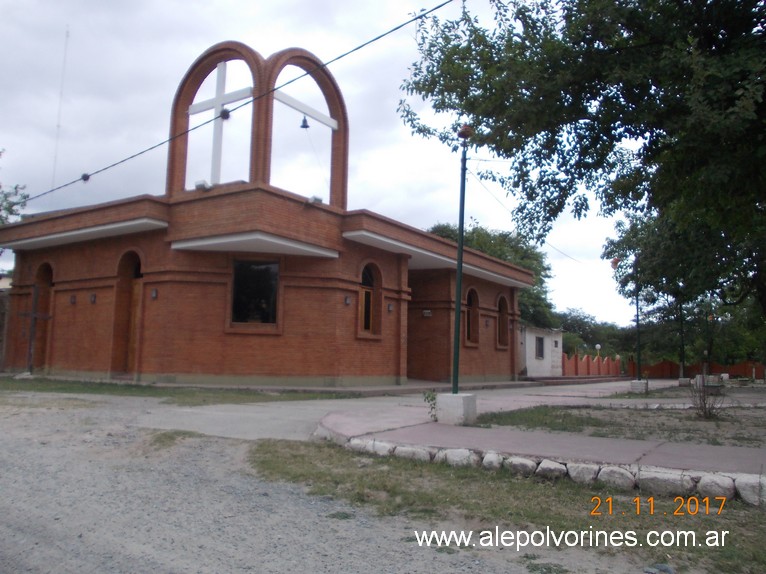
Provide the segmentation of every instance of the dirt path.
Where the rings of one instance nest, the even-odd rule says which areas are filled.
[[[642,572],[640,567],[617,563],[623,559],[603,557],[592,551],[565,551],[534,549],[535,559],[509,550],[461,550],[448,553],[419,547],[413,540],[413,530],[430,528],[402,517],[381,517],[332,499],[306,495],[300,486],[264,482],[247,466],[248,441],[207,437],[184,438],[164,449],[151,445],[155,431],[132,426],[138,416],[157,405],[156,400],[118,397],[77,398],[40,394],[0,396],[0,573],[119,573],[358,572],[474,572],[478,573],[577,572]],[[560,569],[545,570],[547,562]]]

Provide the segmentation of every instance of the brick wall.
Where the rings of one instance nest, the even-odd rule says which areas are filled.
[[[450,381],[453,357],[454,309],[454,270],[436,270],[410,271],[410,284],[412,291],[412,301],[409,307],[408,374],[410,378],[439,381]],[[463,309],[461,320],[460,377],[467,380],[509,380],[515,376],[513,344],[500,345],[498,339],[498,327],[499,315],[497,307],[498,297],[506,296],[509,306],[513,305],[514,300],[510,289],[465,275],[463,282],[463,306],[468,289],[474,289],[479,298],[478,343],[466,341],[466,313]]]
[[[140,301],[138,305],[137,348],[134,364],[127,370],[139,372],[144,381],[158,377],[183,379],[185,375],[260,377],[303,377],[325,381],[354,377],[381,377],[388,382],[406,377],[406,362],[401,360],[402,328],[406,330],[406,319],[401,316],[410,295],[400,256],[345,241],[340,259],[237,254],[238,259],[280,259],[279,321],[276,325],[239,326],[230,324],[231,267],[234,256],[227,253],[196,253],[172,250],[161,231],[47,249],[19,253],[13,310],[9,327],[17,334],[8,346],[7,367],[21,371],[26,365],[28,314],[31,307],[31,290],[38,267],[48,263],[53,269],[52,308],[46,361],[49,372],[90,372],[102,375],[113,370],[113,354],[127,326],[115,326],[119,261],[125,252],[135,252],[141,258]],[[381,332],[376,336],[368,336],[359,329],[359,286],[363,266],[372,262],[379,267],[383,282],[380,308]]]

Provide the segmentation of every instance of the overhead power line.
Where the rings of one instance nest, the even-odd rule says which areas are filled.
[[[513,216],[513,213],[504,202],[503,202],[485,185],[483,180],[470,170],[467,170],[481,186],[496,202]],[[583,264],[583,262],[569,255],[546,240],[545,243],[551,248],[567,258],[579,264]]]
[[[291,84],[352,54],[376,42],[450,4],[454,0],[447,0],[430,9],[422,11],[408,20],[369,40],[347,51],[332,59],[322,63],[311,69],[267,91],[261,93],[231,109],[227,109],[225,113],[229,114],[275,92]],[[109,170],[165,145],[176,139],[213,122],[221,117],[221,113],[208,120],[170,137],[158,143],[92,172],[85,172],[78,178],[27,198],[26,202],[32,201],[73,185],[79,182],[87,182],[94,176]]]

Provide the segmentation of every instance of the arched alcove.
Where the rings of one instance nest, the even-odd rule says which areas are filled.
[[[111,370],[112,374],[129,374],[135,371],[138,342],[138,322],[140,315],[140,311],[142,284],[142,266],[140,256],[134,251],[128,251],[121,257],[118,266],[114,298],[114,318],[112,343]]]
[[[30,372],[44,370],[47,364],[47,352],[49,328],[51,317],[53,278],[53,269],[49,263],[43,263],[38,267],[35,277],[32,296],[32,305],[30,329],[30,343],[28,351],[28,368]]]

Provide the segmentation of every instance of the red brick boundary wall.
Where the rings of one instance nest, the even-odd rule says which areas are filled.
[[[621,363],[619,357],[614,358],[597,356],[595,357],[588,355],[581,357],[577,354],[570,357],[565,352],[562,356],[562,376],[566,377],[577,376],[619,376],[623,374],[621,371]]]
[[[636,377],[636,361],[631,357],[625,361],[624,368],[619,357],[593,357],[588,355],[580,357],[576,354],[570,357],[563,353],[562,360],[562,376],[566,377],[581,376],[618,376],[623,375]],[[756,362],[743,362],[732,365],[723,365],[716,363],[710,363],[708,370],[709,374],[727,374],[732,378],[747,378],[764,379],[766,374],[766,365]],[[680,363],[665,360],[652,365],[642,364],[642,378],[659,379],[671,379],[680,377]],[[693,377],[703,373],[705,365],[701,363],[685,364],[684,377]]]
[[[732,365],[723,365],[714,362],[709,365],[708,374],[728,374],[732,379],[737,377],[763,379],[766,368],[762,363],[754,362],[743,362]],[[676,378],[680,376],[680,363],[666,360],[652,365],[641,365],[642,376],[654,379],[665,378]],[[694,377],[703,373],[705,365],[701,363],[685,364],[684,371],[684,377]],[[630,359],[626,365],[626,373],[635,377],[635,363]]]

